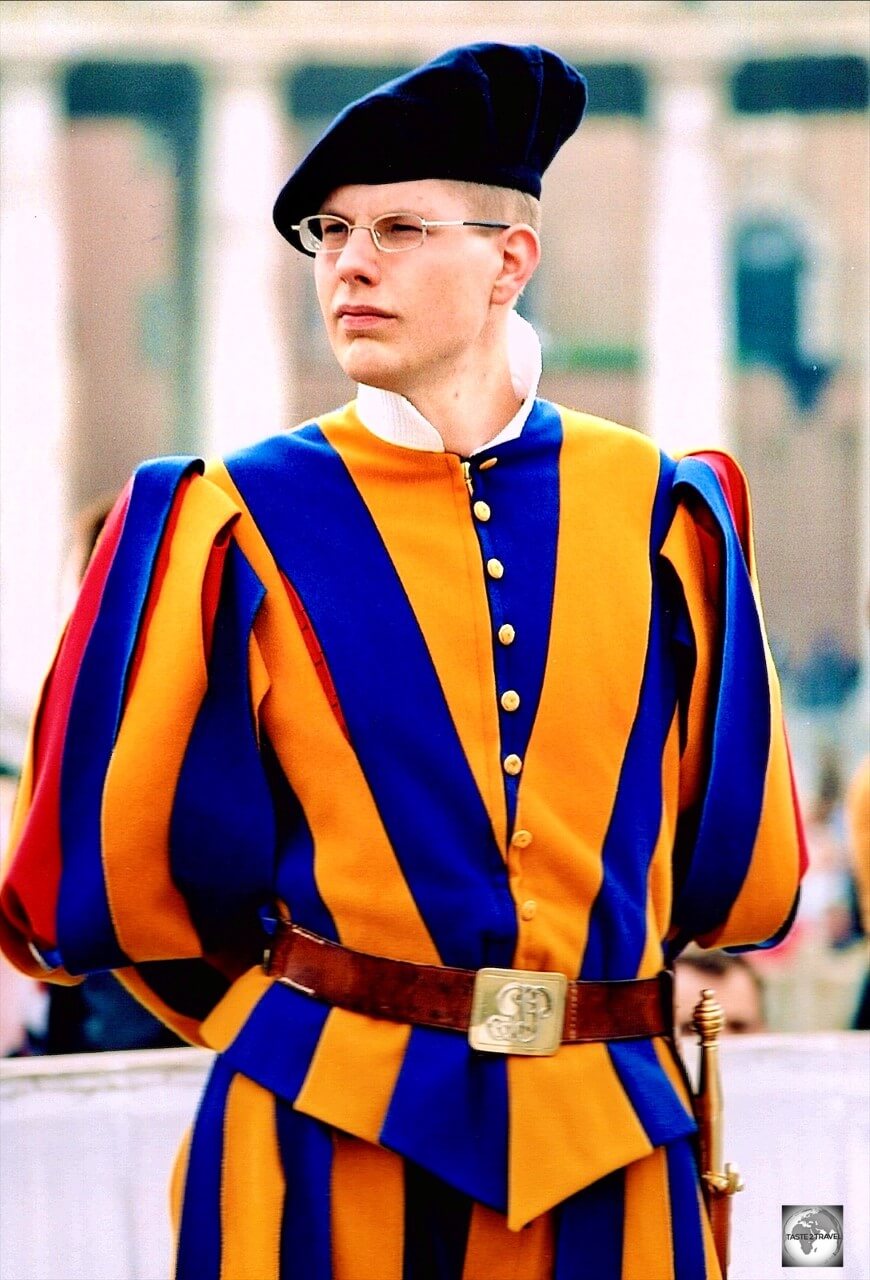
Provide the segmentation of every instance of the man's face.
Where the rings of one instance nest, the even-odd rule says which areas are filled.
[[[315,284],[329,339],[338,362],[351,379],[413,397],[416,389],[443,382],[485,359],[493,339],[492,288],[502,266],[501,241],[504,232],[466,228],[432,229],[419,249],[391,254],[377,250],[368,231],[352,231],[345,248],[339,254],[318,254],[315,260]],[[318,212],[337,214],[352,224],[368,223],[384,213],[411,212],[434,221],[479,217],[447,182],[427,180],[383,185],[351,185],[333,191]]]
[[[675,1026],[679,1035],[693,1035],[692,1021],[694,1008],[700,998],[701,989],[709,987],[715,990],[717,1000],[722,1007],[725,1018],[724,1033],[729,1034],[745,1034],[764,1031],[764,1016],[760,992],[751,974],[742,966],[731,967],[721,974],[712,974],[702,970],[690,962],[678,960],[675,966]]]

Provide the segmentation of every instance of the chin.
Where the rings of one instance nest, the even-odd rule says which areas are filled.
[[[344,371],[352,381],[391,391],[399,391],[399,385],[403,380],[400,371],[396,369],[394,363],[384,351],[370,348],[372,344],[367,344],[369,350],[364,350],[361,344],[354,343],[344,351],[336,354]]]

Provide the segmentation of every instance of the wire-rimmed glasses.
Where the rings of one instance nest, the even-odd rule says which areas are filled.
[[[369,224],[352,224],[337,215],[323,214],[306,217],[290,228],[298,233],[303,248],[314,254],[339,254],[346,246],[353,230],[364,229],[369,232],[376,248],[384,253],[398,253],[420,248],[431,228],[470,227],[489,229],[507,229],[511,224],[493,221],[467,220],[433,221],[412,213],[387,213],[376,218]]]

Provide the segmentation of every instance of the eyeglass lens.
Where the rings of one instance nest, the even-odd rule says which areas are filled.
[[[371,231],[377,246],[385,252],[399,252],[420,247],[425,235],[425,222],[416,214],[383,214],[372,222]],[[343,250],[347,243],[351,230],[350,224],[342,218],[325,215],[304,218],[300,224],[300,238],[305,248],[315,252],[335,253]]]

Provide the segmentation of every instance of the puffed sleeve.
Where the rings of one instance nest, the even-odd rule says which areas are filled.
[[[794,917],[800,878],[806,865],[806,852],[783,719],[779,684],[766,638],[756,576],[748,487],[739,466],[725,453],[709,452],[682,457],[674,475],[676,514],[662,550],[680,582],[691,633],[692,668],[684,710],[685,726],[680,775],[680,814],[675,851],[673,917],[667,948],[671,959],[692,939],[705,947],[745,948],[770,945],[783,937]]]
[[[14,965],[33,976],[70,984],[89,972],[112,969],[143,1003],[187,1039],[198,1042],[198,1025],[255,955],[257,908],[268,896],[274,856],[274,815],[257,739],[257,711],[267,683],[252,628],[264,591],[232,538],[237,509],[227,495],[203,476],[201,462],[162,458],[139,468],[107,521],[43,689],[31,731],[0,888],[0,944]]]

